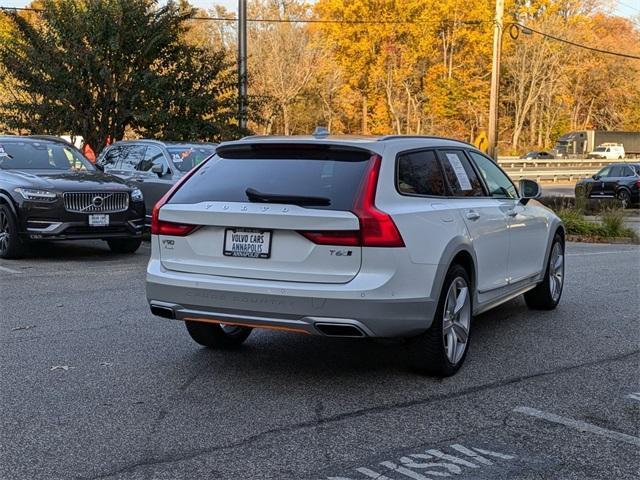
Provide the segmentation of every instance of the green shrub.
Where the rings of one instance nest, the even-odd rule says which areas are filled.
[[[601,216],[602,226],[604,229],[607,237],[628,237],[635,238],[635,232],[631,229],[625,226],[624,221],[624,214],[622,208],[610,208],[602,211]]]
[[[588,236],[595,236],[607,238],[613,238],[626,237],[635,238],[636,236],[634,231],[624,225],[624,214],[622,209],[618,208],[610,208],[602,211],[601,216],[601,224],[592,222],[586,219],[580,209],[574,208],[560,208],[556,213],[562,220],[565,225],[567,233],[571,235]]]
[[[556,212],[565,225],[566,230],[568,234],[573,235],[601,236],[605,236],[605,230],[603,226],[591,222],[585,219],[581,211],[580,211],[575,208],[562,208]]]

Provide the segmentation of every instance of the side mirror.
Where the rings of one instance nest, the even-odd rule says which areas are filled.
[[[540,198],[541,194],[541,190],[540,186],[536,181],[527,179],[521,179],[519,183],[520,197],[520,202],[524,205],[526,205],[530,199],[535,199]]]
[[[96,169],[102,172],[105,170],[103,165],[99,163],[95,163],[94,166]]]
[[[597,180],[600,178],[597,174],[593,174],[595,175],[592,175],[592,179]]]
[[[151,172],[157,174],[158,176],[162,176],[164,173],[164,167],[161,165],[153,165],[151,169]]]

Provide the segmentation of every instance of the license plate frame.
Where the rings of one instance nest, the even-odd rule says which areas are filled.
[[[271,255],[271,247],[273,235],[273,231],[268,229],[258,229],[239,227],[226,228],[224,233],[223,252],[224,256],[239,258],[269,259]],[[233,238],[234,233],[236,235],[246,235],[248,239],[240,238]],[[250,237],[258,235],[263,237],[261,242],[256,242],[257,239]],[[239,245],[239,247],[234,249],[234,245]],[[250,248],[252,244],[257,248]],[[242,245],[249,245],[243,248]]]
[[[110,219],[108,214],[88,214],[88,223],[90,227],[108,227],[110,223]]]

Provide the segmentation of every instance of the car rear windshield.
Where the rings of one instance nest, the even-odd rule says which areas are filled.
[[[247,189],[265,196],[281,196],[294,197],[291,201],[283,201],[279,203],[295,203],[295,197],[307,199],[319,198],[325,201],[300,203],[300,205],[316,208],[347,211],[353,208],[355,198],[363,179],[372,154],[364,150],[309,147],[295,147],[287,146],[249,147],[218,149],[218,153],[177,191],[169,203],[191,204],[206,201],[244,202],[252,201],[247,194]]]
[[[196,166],[215,152],[215,147],[211,146],[206,146],[195,144],[190,145],[168,146],[167,149],[172,159],[173,163],[180,171],[185,172]]]
[[[94,170],[94,166],[73,148],[60,143],[49,142],[23,141],[4,141],[0,138],[0,169],[35,170]]]

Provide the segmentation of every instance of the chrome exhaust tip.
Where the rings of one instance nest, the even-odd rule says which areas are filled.
[[[367,336],[361,329],[354,325],[345,324],[329,323],[315,323],[315,326],[318,331],[327,336],[336,337],[342,337],[359,338]]]
[[[175,313],[174,310],[168,307],[160,306],[151,304],[150,307],[152,314],[164,318],[172,319],[176,319]]]

